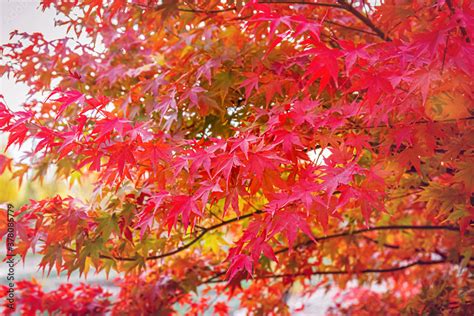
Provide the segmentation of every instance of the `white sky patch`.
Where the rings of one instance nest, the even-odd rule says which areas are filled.
[[[62,27],[58,27],[54,25],[56,16],[55,11],[51,9],[43,11],[39,8],[39,1],[23,0],[0,0],[0,43],[3,44],[10,42],[10,33],[15,30],[29,33],[40,32],[49,40],[66,37],[66,28]],[[8,78],[3,75],[0,79],[0,93],[4,96],[7,106],[11,109],[15,111],[21,110],[22,105],[27,99],[27,94],[29,89],[27,85],[23,83],[18,83],[12,78]]]
[[[323,148],[318,148],[320,149],[316,149],[308,151],[307,153],[310,159],[314,164],[319,165],[325,165],[325,164],[324,160],[332,154],[330,150],[326,148],[322,149]]]

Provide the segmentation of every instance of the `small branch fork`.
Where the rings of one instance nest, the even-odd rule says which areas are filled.
[[[387,35],[379,28],[366,16],[356,9],[350,4],[344,0],[339,0],[337,1],[343,9],[351,13],[367,26],[374,32],[382,39],[386,41],[391,41],[391,38]]]
[[[207,227],[202,227],[201,230],[197,236],[189,242],[171,251],[161,254],[147,257],[146,260],[156,260],[171,256],[181,252],[187,249],[203,238],[205,234],[209,232],[217,229],[228,224],[248,218],[258,214],[264,213],[258,209],[257,211],[246,214],[239,217],[235,217],[228,220],[223,221],[217,224]],[[121,261],[134,261],[138,259],[135,257],[130,257],[112,256],[100,254],[99,258],[103,259],[107,259]],[[77,252],[77,250],[62,245],[62,249],[73,252]]]
[[[259,3],[266,4],[285,4],[304,5],[324,7],[330,7],[344,10],[351,13],[353,15],[373,31],[377,36],[386,41],[391,41],[391,38],[371,21],[370,19],[355,8],[349,3],[344,0],[337,0],[337,4],[327,3],[312,2],[298,1],[259,1]],[[368,33],[365,30],[364,33]]]
[[[435,120],[430,121],[428,120],[420,120],[405,124],[392,124],[386,125],[384,124],[368,126],[363,126],[353,125],[355,126],[337,128],[336,130],[339,131],[347,131],[360,129],[361,130],[365,130],[381,128],[392,128],[390,129],[397,128],[406,127],[415,125],[432,124],[454,123],[462,121],[469,121],[474,120],[474,116],[469,116],[467,117],[455,119]]]
[[[460,227],[452,226],[437,226],[423,225],[419,226],[405,225],[391,225],[389,226],[381,226],[351,231],[350,230],[339,233],[334,234],[320,237],[316,237],[315,240],[318,242],[344,237],[353,236],[366,233],[367,232],[375,231],[396,230],[442,230],[458,232]],[[314,243],[311,239],[307,241],[296,245],[295,248],[308,246]],[[289,251],[290,248],[286,247],[275,252],[275,254],[278,254]]]
[[[469,42],[470,44],[471,40],[468,36],[468,34],[464,26],[459,25],[461,26],[459,26],[461,33],[465,39],[468,44]],[[448,7],[450,11],[451,15],[453,15],[455,14],[455,10],[451,0],[445,0],[445,2]],[[459,23],[460,21],[458,20],[457,22]]]
[[[344,10],[351,13],[353,15],[373,31],[374,33],[344,25],[334,22],[330,23],[332,24],[347,28],[352,30],[377,36],[386,41],[391,41],[391,38],[387,35],[379,28],[365,15],[360,12],[349,3],[344,0],[338,0],[337,3],[322,3],[316,2],[294,1],[258,1],[258,3],[265,4],[288,4],[303,5],[334,8]],[[182,12],[189,12],[199,14],[215,14],[238,10],[234,5],[233,7],[211,10],[205,10],[190,8],[176,7],[176,10]],[[135,3],[134,5],[146,9],[161,10],[166,8],[166,5],[152,6],[144,5]]]
[[[353,236],[373,231],[398,230],[441,230],[458,232],[460,227],[443,225],[439,226],[421,225],[422,226],[402,225],[392,225],[390,226],[385,226],[373,227],[357,230],[349,230],[331,235],[316,237],[314,238],[317,242],[344,237]],[[162,254],[146,257],[146,260],[156,260],[172,256],[187,249],[196,243],[204,237],[206,233],[217,229],[228,224],[248,218],[258,214],[262,214],[262,211],[257,211],[230,219],[209,227],[203,228],[197,236],[189,242],[171,251]],[[121,261],[134,261],[138,259],[135,257],[126,257],[116,256],[100,255],[100,259],[107,259]],[[304,247],[313,244],[312,239],[296,245],[295,248]],[[276,255],[289,251],[291,249],[286,247],[275,252]],[[73,252],[77,252],[77,250],[64,246],[62,249]]]
[[[450,262],[443,260],[434,260],[430,261],[418,260],[411,263],[394,267],[375,269],[365,269],[357,271],[357,270],[349,271],[351,270],[335,270],[306,272],[295,273],[281,274],[275,274],[255,276],[253,279],[267,279],[288,278],[292,278],[300,276],[327,275],[359,274],[382,273],[387,273],[400,271],[416,266],[426,266],[431,265],[446,264]],[[224,272],[220,272],[204,282],[206,284],[218,283],[227,282],[227,280],[219,278],[225,274]]]
[[[449,263],[441,253],[440,255],[444,260],[436,260],[430,261],[418,260],[411,263],[394,267],[373,269],[353,270],[355,271],[345,270],[336,270],[305,272],[286,274],[277,274],[256,276],[252,279],[266,279],[289,278],[301,276],[318,275],[333,275],[369,273],[385,273],[401,271],[416,266],[425,266]],[[387,226],[372,227],[358,230],[349,230],[339,233],[315,238],[317,242],[321,242],[327,240],[345,237],[353,236],[373,231],[398,230],[442,230],[455,232],[459,232],[459,227],[443,225],[438,226],[422,225],[418,226],[406,225],[393,225]],[[251,217],[257,214],[264,213],[261,211],[256,211],[239,217],[235,217],[204,229],[193,240],[182,246],[172,251],[158,255],[147,257],[146,260],[155,260],[167,257],[172,256],[185,250],[200,240],[206,233],[231,223]],[[228,281],[220,278],[227,273],[224,271],[216,274],[203,282],[203,284],[221,283]],[[107,259],[121,261],[134,261],[138,258],[119,257],[103,255],[99,255],[100,259]],[[306,247],[315,243],[311,240],[296,245],[295,248]],[[279,255],[290,250],[290,248],[286,247],[274,252]],[[65,246],[61,247],[66,251],[77,252],[77,250]],[[392,248],[398,248],[398,246],[388,245],[383,245]]]
[[[395,272],[407,269],[416,266],[421,266],[443,264],[450,263],[444,254],[438,251],[434,252],[444,259],[430,261],[418,260],[411,263],[394,267],[374,269],[352,270],[354,271],[344,270],[314,271],[309,273],[305,272],[288,274],[279,274],[255,276],[254,279],[287,278],[312,275],[332,275],[353,274],[384,273]],[[375,227],[353,231],[347,231],[337,234],[320,237],[315,239],[319,242],[326,240],[362,234],[369,231],[392,230],[403,230],[407,229],[414,230],[437,230],[458,231],[459,227],[449,226],[415,226],[401,225],[399,226],[385,226]],[[220,278],[227,273],[225,271],[217,273],[213,276],[205,281],[204,284],[219,283],[228,281]],[[295,245],[295,248],[305,247],[315,243],[311,240]],[[275,251],[275,256],[289,251],[288,247]],[[399,249],[399,245],[383,244],[384,247],[395,249]],[[362,236],[372,241],[377,242],[365,236]]]
[[[235,6],[227,8],[210,10],[205,10],[190,8],[176,7],[176,10],[182,12],[187,12],[201,14],[215,14],[238,10]],[[169,5],[164,4],[155,6],[146,5],[146,4],[133,3],[134,6],[139,7],[145,9],[161,10],[166,9]]]

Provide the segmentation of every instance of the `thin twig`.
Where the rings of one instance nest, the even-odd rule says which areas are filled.
[[[209,227],[202,227],[200,233],[194,239],[187,243],[169,252],[158,255],[151,256],[146,258],[146,260],[155,260],[171,256],[180,252],[190,247],[204,237],[205,234],[228,224],[248,218],[253,216],[264,212],[258,210],[257,211],[243,215],[239,217],[235,217],[231,219],[223,221],[217,224],[213,225]],[[104,259],[108,259],[120,261],[134,261],[138,259],[137,257],[132,257],[110,256],[101,254],[98,258]],[[62,249],[73,252],[77,252],[77,250],[62,245]]]
[[[292,278],[300,276],[328,275],[358,274],[379,273],[385,273],[396,272],[410,268],[416,266],[425,266],[430,265],[445,264],[450,262],[443,260],[439,260],[427,261],[419,260],[408,264],[394,267],[386,268],[375,269],[351,270],[338,270],[320,271],[293,273],[266,275],[256,276],[252,279],[263,279],[286,278]],[[217,283],[221,283],[228,281],[225,279],[218,279],[226,273],[221,272],[203,282],[208,284]]]
[[[334,25],[350,30],[363,33],[374,36],[379,36],[379,35],[373,32],[368,31],[358,28],[345,25],[334,21],[328,20],[327,19],[323,22]]]
[[[415,194],[420,193],[424,190],[420,189],[419,189],[417,190],[409,191],[409,192],[402,194],[394,196],[390,196],[385,200],[388,201],[394,200],[407,197]]]
[[[361,130],[381,128],[389,128],[393,129],[394,128],[406,127],[416,125],[428,124],[433,123],[433,124],[448,123],[454,123],[458,121],[466,121],[473,120],[474,116],[470,116],[468,117],[460,118],[456,119],[436,120],[431,121],[427,120],[422,120],[409,123],[405,124],[390,124],[388,125],[382,124],[370,126],[357,126],[345,127],[337,128],[336,131],[347,131],[360,129]]]
[[[400,249],[400,246],[386,243],[381,243],[381,242],[377,240],[364,235],[363,234],[362,238],[375,244],[380,245],[386,248],[395,249]]]
[[[355,270],[354,271],[344,270],[322,271],[316,271],[309,273],[309,275],[329,275],[348,274],[355,273],[353,274],[368,273],[386,273],[400,271],[414,266],[421,265],[431,265],[448,263],[444,260],[426,261],[419,260],[408,264],[395,267],[376,269],[364,269],[359,271]],[[302,273],[284,274],[256,276],[255,279],[278,278],[293,277],[300,276],[304,276],[308,275],[306,272],[300,272]]]
[[[355,230],[354,231],[348,230],[343,232],[325,236],[319,237],[315,237],[315,240],[318,242],[344,237],[353,236],[364,233],[373,231],[396,230],[442,230],[458,232],[460,228],[456,226],[442,225],[438,226],[424,225],[417,226],[411,225],[391,225],[387,226],[370,227],[365,229]],[[308,240],[294,246],[294,248],[298,248],[308,246],[314,244],[313,240]],[[286,252],[290,250],[289,246],[274,252],[278,254]]]
[[[369,18],[365,16],[357,10],[350,4],[343,0],[337,0],[338,4],[326,3],[313,2],[297,1],[258,1],[258,3],[265,4],[283,4],[304,5],[335,8],[345,10],[351,13],[355,16],[371,29],[374,33],[366,31],[334,22],[331,23],[337,25],[353,30],[366,33],[371,35],[375,35],[387,41],[391,41],[390,37],[389,37],[372,22]]]
[[[209,10],[194,9],[190,8],[177,7],[175,8],[177,11],[184,12],[196,13],[205,14],[214,14],[232,11],[238,10],[237,9],[234,5],[233,7],[221,9]],[[132,5],[139,7],[143,9],[152,9],[158,11],[158,10],[162,10],[170,6],[168,5],[164,5],[152,6],[136,3],[132,3]]]
[[[459,27],[463,36],[464,36],[467,43],[470,43],[471,41],[465,28],[461,25],[459,25]],[[448,7],[450,11],[451,15],[453,15],[455,14],[455,10],[451,0],[445,0],[446,4]],[[458,18],[457,23],[460,24],[460,20]]]
[[[351,13],[366,25],[373,31],[381,38],[386,41],[391,41],[391,38],[387,35],[379,28],[366,16],[356,9],[349,3],[348,3],[344,0],[339,0],[337,1],[342,8]]]
[[[423,225],[419,226],[405,225],[393,225],[389,226],[381,226],[352,231],[350,230],[331,235],[323,236],[313,238],[318,242],[343,237],[356,235],[371,231],[394,230],[436,230],[459,231],[459,227],[453,226],[435,226]],[[184,245],[177,248],[169,252],[158,255],[146,257],[146,260],[156,260],[175,255],[187,249],[203,238],[206,233],[231,223],[245,219],[253,216],[264,212],[260,211],[256,211],[254,212],[230,219],[204,229],[192,240]],[[109,256],[100,254],[99,258],[104,259],[108,259],[120,261],[134,261],[138,259],[134,257]],[[307,241],[299,244],[294,247],[296,248],[308,246],[314,243],[311,239]],[[274,252],[277,255],[289,251],[290,247],[286,247]],[[73,252],[77,252],[78,250],[62,246],[63,249]]]
[[[285,4],[302,5],[306,5],[324,7],[329,7],[342,9],[342,7],[340,5],[328,3],[304,2],[306,1],[281,1],[277,0],[279,1],[258,1],[259,4]]]
[[[197,13],[208,14],[213,14],[227,12],[236,10],[236,7],[230,7],[230,8],[211,10],[190,9],[186,8],[177,8],[178,11],[185,12]]]
[[[444,70],[445,63],[446,57],[448,47],[449,37],[450,39],[450,34],[449,32],[446,38],[445,46],[443,54],[442,63],[440,74],[442,75]]]

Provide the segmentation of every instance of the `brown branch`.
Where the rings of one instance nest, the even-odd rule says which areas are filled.
[[[420,189],[415,190],[411,191],[410,191],[406,193],[398,195],[391,196],[387,197],[386,202],[394,200],[403,198],[408,197],[415,194],[421,193],[424,190]]]
[[[366,240],[373,243],[380,245],[386,248],[393,249],[400,249],[401,247],[402,246],[386,243],[381,243],[381,242],[377,240],[364,235],[362,237]],[[447,259],[447,256],[439,250],[436,249],[432,252],[438,255],[445,260]],[[422,248],[414,248],[414,251],[418,253],[422,252],[426,252],[426,250]]]
[[[396,272],[410,268],[416,266],[425,266],[430,265],[445,264],[450,262],[443,260],[439,260],[427,261],[419,260],[405,265],[387,268],[373,269],[353,270],[355,271],[346,270],[339,270],[319,271],[315,271],[308,273],[304,272],[267,275],[256,276],[252,279],[259,279],[282,278],[291,278],[300,276],[325,275],[332,275],[355,274],[384,273]],[[226,273],[220,272],[214,276],[202,282],[206,284],[219,283],[225,282],[228,280],[222,279],[218,279]]]
[[[446,57],[448,47],[449,37],[450,39],[450,34],[449,32],[446,38],[445,45],[445,46],[443,54],[441,70],[440,69],[440,73],[442,76],[444,69],[445,65]]]
[[[213,225],[209,227],[202,227],[200,233],[194,239],[187,243],[173,250],[163,254],[146,257],[146,260],[155,260],[171,256],[185,250],[190,247],[201,239],[207,233],[211,231],[219,228],[228,224],[248,218],[254,216],[254,215],[264,213],[258,209],[257,211],[243,215],[239,217],[235,217],[228,220],[223,221],[217,224]],[[133,261],[137,260],[137,257],[131,257],[111,256],[100,254],[99,258],[103,259],[107,259],[121,261]],[[60,246],[65,250],[72,252],[77,252],[77,250],[70,248],[66,246]]]
[[[357,274],[364,273],[384,273],[395,272],[403,270],[419,265],[432,265],[448,263],[448,262],[444,260],[440,260],[428,261],[419,260],[408,264],[395,267],[376,269],[364,269],[359,271],[355,270],[354,271],[344,270],[320,271],[315,271],[309,274],[310,275],[332,275],[349,274],[353,273]],[[308,275],[307,273],[301,272],[302,273],[284,274],[256,276],[255,279],[278,278],[304,276]]]
[[[349,3],[348,3],[344,0],[338,0],[337,2],[339,3],[340,7],[351,13],[361,21],[373,31],[382,39],[386,41],[391,41],[391,38],[387,35],[371,21],[368,17],[364,15],[356,9]]]
[[[357,32],[359,32],[370,35],[375,36],[379,36],[379,35],[373,32],[368,31],[358,28],[345,25],[334,21],[328,20],[327,19],[323,21],[323,22],[334,25],[350,30]]]
[[[146,260],[154,260],[164,258],[178,253],[190,247],[201,239],[209,230],[208,229],[204,229],[197,237],[196,236],[193,240],[186,244],[180,247],[179,247],[172,251],[158,255],[154,256],[147,257]]]
[[[254,216],[254,215],[264,213],[258,209],[257,211],[243,215],[239,217],[235,217],[231,219],[223,221],[219,223],[209,227],[205,228],[198,236],[188,243],[172,251],[158,255],[147,257],[146,260],[154,260],[163,258],[171,256],[184,250],[188,248],[194,244],[202,238],[208,232],[219,228],[228,224],[248,218]]]
[[[351,30],[373,35],[380,37],[385,40],[390,41],[392,40],[382,31],[377,27],[373,23],[369,18],[363,15],[358,11],[350,4],[342,0],[338,0],[338,4],[326,3],[313,2],[297,1],[258,1],[258,3],[265,4],[282,4],[305,5],[314,6],[335,8],[348,11],[354,15],[370,28],[372,29],[373,33],[368,31],[353,27],[340,24],[336,22],[330,21],[325,21],[325,22],[343,27]]]
[[[461,25],[459,25],[459,27],[463,36],[465,37],[467,43],[470,43],[471,41],[465,28]],[[455,10],[451,0],[445,0],[446,4],[448,7],[450,11],[451,15],[453,15],[455,14]],[[458,25],[460,22],[459,18],[457,21]]]
[[[335,234],[319,237],[315,237],[315,241],[319,242],[332,239],[344,237],[353,236],[364,233],[373,231],[396,230],[442,230],[458,232],[460,227],[454,226],[443,225],[437,226],[423,225],[419,226],[407,225],[391,225],[389,226],[381,226],[351,231],[350,230]],[[294,248],[296,248],[308,246],[314,243],[311,239],[302,243],[296,245]],[[283,253],[289,251],[290,247],[286,247],[274,252],[277,254]]]
[[[377,240],[364,235],[362,237],[366,240],[370,242],[374,243],[378,245],[380,245],[386,248],[395,249],[400,249],[400,246],[386,243],[381,243]]]
[[[197,13],[208,14],[214,14],[232,11],[236,11],[236,7],[231,7],[229,8],[213,10],[203,10],[197,9],[181,8],[177,8],[178,11],[185,12]]]
[[[352,231],[345,231],[340,233],[314,238],[318,242],[337,238],[356,235],[371,231],[394,230],[436,230],[459,231],[459,227],[451,226],[433,226],[425,225],[421,226],[399,225],[393,225],[391,226],[382,226]],[[257,211],[227,220],[203,229],[193,240],[171,251],[158,255],[146,257],[146,260],[156,260],[175,255],[187,249],[202,239],[207,232],[217,229],[228,224],[248,218],[258,214],[264,213],[258,209]],[[111,256],[100,254],[98,258],[122,261],[133,261],[137,260],[137,257],[131,257]],[[297,248],[312,245],[313,243],[312,239],[299,244],[294,247]],[[276,255],[289,251],[290,248],[286,247],[275,252]],[[77,253],[77,250],[64,246],[60,246],[65,250]]]
[[[438,230],[459,231],[459,227],[453,226],[436,226],[424,225],[420,226],[404,225],[393,225],[389,226],[383,226],[373,227],[352,231],[346,231],[336,234],[313,238],[318,242],[326,240],[348,236],[353,236],[367,232],[373,231],[392,230],[403,230],[407,229],[416,230]],[[181,252],[187,249],[202,239],[207,232],[212,231],[228,224],[245,219],[264,212],[260,210],[249,201],[247,201],[251,207],[255,209],[255,211],[247,214],[222,221],[220,223],[207,227],[200,227],[201,231],[197,236],[189,242],[171,251],[158,255],[146,257],[146,260],[156,260],[171,256]],[[122,261],[134,261],[138,259],[135,257],[131,257],[111,256],[100,254],[98,258]],[[310,245],[313,243],[312,239],[294,246],[296,248]],[[418,193],[417,191],[403,195],[391,197],[388,200],[399,198]],[[77,250],[68,247],[62,244],[62,248],[68,251],[75,252],[77,253]],[[275,254],[280,254],[289,250],[289,248],[285,247],[275,252]]]
[[[176,7],[175,10],[182,12],[198,13],[203,14],[214,14],[226,12],[233,11],[237,10],[236,6],[228,8],[211,10],[206,10],[187,8],[180,7]],[[155,6],[151,6],[137,3],[133,3],[131,4],[135,6],[144,9],[152,9],[157,11],[162,10],[168,7],[169,5],[162,4],[162,5]]]
[[[370,35],[377,36],[381,37],[386,40],[391,40],[385,36],[383,32],[376,27],[369,19],[361,14],[354,8],[349,4],[342,1],[342,3],[338,1],[341,4],[323,3],[312,2],[298,1],[258,1],[259,4],[284,4],[305,5],[314,6],[335,8],[349,11],[350,12],[355,15],[371,28],[374,32],[367,31],[335,22],[326,20],[325,23],[336,25],[350,30],[364,33]],[[206,14],[214,14],[238,10],[235,6],[234,7],[212,10],[205,10],[190,8],[177,7],[176,9],[177,11],[186,12]],[[167,6],[162,5],[160,6],[152,7],[145,5],[137,4],[133,4],[142,8],[149,8],[157,10],[163,9]],[[378,32],[375,30],[379,30]]]
[[[209,210],[209,212],[213,217],[217,218],[220,222],[224,222],[224,220],[218,216],[213,212]]]
[[[418,226],[400,225],[396,226],[395,225],[391,226],[383,226],[375,227],[353,231],[347,231],[332,235],[314,238],[319,242],[326,240],[338,238],[343,237],[356,235],[371,231],[392,230],[404,229],[419,230],[436,230],[459,231],[459,227],[453,226],[432,226],[426,225]],[[227,273],[224,271],[215,274],[203,283],[218,283],[226,281],[224,280],[217,280],[222,276]],[[305,247],[314,244],[313,240],[309,240],[299,244],[298,244],[293,248]],[[277,255],[287,252],[290,248],[286,247],[274,252],[276,256]],[[330,272],[326,272],[314,273],[317,274],[339,274],[350,273],[346,272],[340,271],[336,273],[334,271]],[[391,272],[389,271],[377,271],[373,270],[367,270],[361,272],[363,273],[386,272]],[[395,245],[390,245],[390,248],[394,248],[398,246]],[[394,269],[402,270],[402,268],[398,267]],[[436,253],[445,258],[437,252]],[[414,264],[409,265],[413,266]]]
[[[431,123],[435,124],[444,123],[454,123],[458,121],[466,121],[473,120],[474,116],[468,116],[470,117],[466,117],[457,119],[435,120],[431,121],[425,120],[416,121],[408,124],[393,124],[385,125],[383,124],[371,126],[357,126],[345,127],[337,128],[336,131],[348,131],[356,129],[367,130],[365,129],[387,128],[397,128],[410,126],[417,125],[427,124]]]
[[[324,7],[330,7],[342,9],[342,7],[340,5],[328,3],[311,2],[299,1],[281,1],[277,0],[275,1],[258,1],[259,4],[284,4],[303,5],[315,6]]]

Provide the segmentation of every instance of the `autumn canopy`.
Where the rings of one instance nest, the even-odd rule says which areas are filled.
[[[9,42],[1,45],[0,73],[30,86],[30,96],[21,111],[13,112],[3,100],[0,104],[0,130],[8,137],[7,151],[0,155],[0,172],[11,172],[14,178],[35,182],[51,172],[59,179],[93,181],[95,191],[85,199],[64,195],[31,201],[16,211],[17,251],[23,257],[34,252],[42,256],[40,267],[45,273],[115,271],[119,293],[111,296],[99,286],[66,284],[49,293],[33,280],[18,281],[17,310],[29,315],[38,311],[77,314],[112,312],[117,315],[165,315],[177,310],[200,314],[205,311],[224,316],[230,311],[228,301],[237,300],[240,309],[260,315],[294,313],[287,305],[289,295],[303,296],[326,289],[338,292],[328,314],[376,315],[441,313],[466,315],[474,312],[472,272],[474,165],[474,3],[466,0],[414,1],[302,1],[42,0],[40,9],[53,8],[58,12],[56,25],[68,29],[68,38],[55,39],[14,31]],[[24,153],[18,156],[8,155],[12,147]],[[1,221],[0,234],[5,235],[7,222]]]

